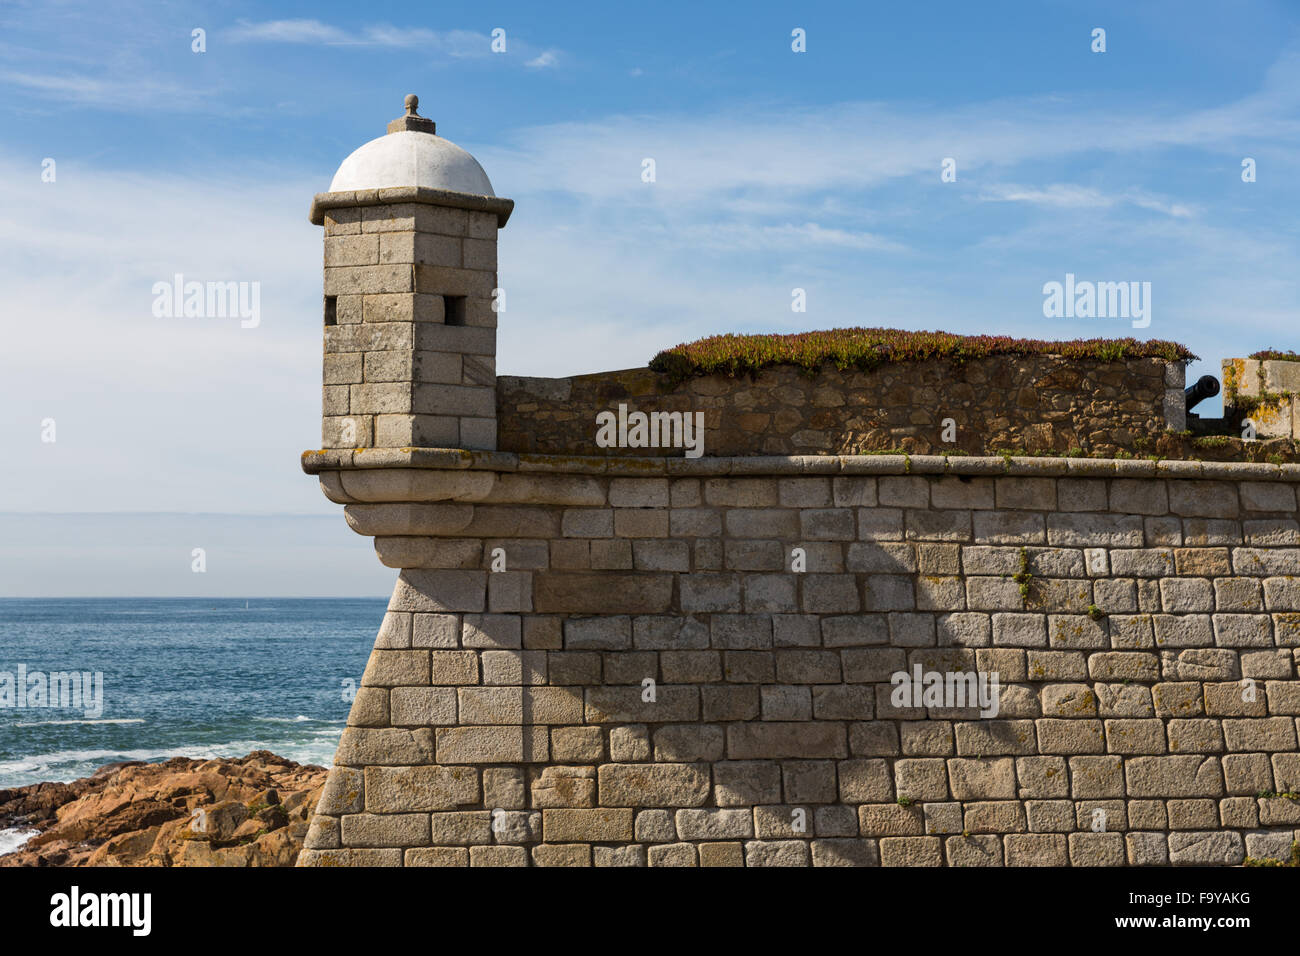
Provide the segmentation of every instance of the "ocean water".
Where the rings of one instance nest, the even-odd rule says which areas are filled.
[[[205,758],[239,756],[264,748],[298,762],[329,766],[350,706],[349,688],[358,684],[386,606],[385,599],[248,599],[191,599],[0,599],[0,789],[44,781],[67,781],[86,776],[104,764],[125,760],[161,761],[174,756]],[[103,674],[102,714],[82,707],[4,706],[4,674],[18,675],[20,664],[32,672],[99,672]]]

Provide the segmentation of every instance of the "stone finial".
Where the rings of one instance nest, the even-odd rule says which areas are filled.
[[[436,134],[436,125],[434,121],[418,115],[419,97],[415,94],[407,94],[404,100],[405,114],[389,123],[387,127],[387,133],[393,133],[407,131],[415,131]]]

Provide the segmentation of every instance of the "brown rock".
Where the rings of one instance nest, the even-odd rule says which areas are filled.
[[[0,858],[0,866],[293,866],[305,837],[308,819],[319,798],[328,771],[320,767],[299,765],[263,750],[239,759],[195,760],[178,757],[156,765],[137,762],[108,765],[83,780],[0,790],[0,826],[29,826],[41,830],[19,851]]]

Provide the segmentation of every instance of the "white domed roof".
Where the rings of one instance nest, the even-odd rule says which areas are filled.
[[[407,129],[388,133],[361,146],[343,161],[331,182],[330,192],[406,187],[424,187],[487,196],[495,196],[487,175],[473,156],[453,143],[432,133]]]

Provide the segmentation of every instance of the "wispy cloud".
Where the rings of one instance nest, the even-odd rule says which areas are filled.
[[[816,222],[769,224],[755,224],[739,222],[723,222],[694,227],[678,236],[702,247],[711,247],[730,251],[751,250],[782,250],[822,248],[899,252],[907,249],[903,243],[869,232],[826,227]]]
[[[1185,219],[1195,217],[1198,213],[1198,208],[1193,204],[1181,202],[1164,197],[1154,196],[1135,193],[1125,195],[1124,200],[1142,208],[1162,213],[1173,218]]]
[[[132,37],[107,49],[92,44],[72,53],[45,54],[41,50],[0,45],[0,88],[24,91],[23,106],[46,110],[54,102],[61,106],[89,106],[112,112],[166,113],[199,112],[210,115],[242,116],[269,111],[260,99],[236,106],[230,97],[239,88],[205,71],[208,62],[204,56],[190,56],[188,32],[179,37]],[[422,62],[478,61],[506,63],[537,71],[558,69],[567,58],[559,49],[540,47],[516,36],[508,36],[504,53],[494,53],[492,35],[464,29],[437,31],[425,28],[406,28],[384,23],[366,25],[351,29],[311,18],[258,21],[239,20],[234,27],[211,31],[228,44],[277,44],[355,49],[361,51],[407,51],[418,54]],[[173,42],[188,55],[182,70],[160,65],[157,60],[160,42]]]
[[[1035,205],[1063,208],[1103,208],[1113,205],[1113,200],[1098,190],[1069,184],[1055,184],[1043,187],[1031,187],[1009,184],[982,186],[979,197],[984,201],[1003,202],[1023,202]]]
[[[642,188],[639,169],[644,158],[656,159],[658,193],[690,202],[708,195],[737,198],[759,193],[771,199],[834,190],[850,195],[906,178],[938,184],[941,159],[955,157],[960,180],[1014,168],[1019,164],[1093,155],[1126,156],[1188,147],[1238,157],[1244,143],[1266,143],[1274,151],[1300,156],[1300,60],[1292,66],[1295,90],[1272,87],[1221,108],[1194,110],[1121,109],[1095,101],[1068,103],[1058,97],[984,102],[938,109],[911,103],[845,103],[813,107],[732,109],[705,114],[611,116],[593,122],[555,124],[520,131],[511,145],[490,150],[494,180],[503,176],[529,187],[559,189],[597,201],[626,198]],[[1085,198],[1076,186],[1041,198],[1061,202]]]
[[[1197,213],[1193,205],[1168,198],[1132,190],[1119,194],[1108,194],[1099,189],[1059,183],[1037,187],[1009,184],[992,184],[981,187],[979,198],[984,201],[1025,203],[1041,207],[1068,209],[1109,209],[1124,203],[1176,218],[1190,218]]]
[[[458,29],[444,31],[399,27],[388,24],[375,24],[349,29],[314,19],[286,19],[257,22],[241,20],[224,34],[232,42],[257,43],[272,43],[400,49],[418,49],[445,54],[453,58],[476,58],[494,55],[492,35]],[[550,68],[559,64],[559,52],[553,49],[539,50],[526,42],[507,36],[505,53],[525,58],[524,65],[531,68]]]
[[[251,42],[395,48],[424,48],[459,56],[490,55],[491,38],[484,34],[463,30],[435,31],[424,28],[401,28],[387,24],[369,25],[350,30],[314,19],[286,19],[260,22],[240,21],[225,32],[226,38],[234,42]]]
[[[168,104],[172,110],[186,110],[192,108],[199,98],[196,92],[166,80],[118,77],[111,75],[99,77],[75,73],[57,74],[10,71],[0,72],[0,83],[18,87],[46,97],[56,98],[65,104],[93,106],[118,110],[130,110],[152,108],[158,104]]]
[[[236,26],[226,31],[226,38],[234,41],[316,44],[344,44],[366,42],[361,38],[338,27],[313,19],[291,19],[259,22],[239,21]]]
[[[554,342],[581,342],[590,348],[566,353],[561,367],[584,371],[639,364],[665,344],[712,332],[876,324],[1069,337],[1128,333],[1128,329],[1042,327],[1041,283],[1068,270],[1154,280],[1159,311],[1151,334],[1187,341],[1211,362],[1243,344],[1218,318],[1227,306],[1266,338],[1293,321],[1300,291],[1286,264],[1300,252],[1287,224],[1250,192],[1219,196],[1233,185],[1243,142],[1277,157],[1300,148],[1299,102],[1300,62],[1287,56],[1257,92],[1210,109],[1032,96],[943,107],[900,102],[769,108],[753,104],[702,114],[636,114],[521,129],[504,142],[473,148],[501,192],[518,200],[518,214],[502,237],[503,284],[514,290],[512,334],[501,338],[501,368],[554,375]],[[1169,170],[1199,169],[1205,179],[1180,196]],[[790,314],[790,287],[808,288],[809,313]],[[940,163],[947,155],[958,158],[958,184],[940,183]],[[1033,182],[1045,167],[1084,182]],[[656,181],[646,184],[640,175],[644,158],[655,159]],[[581,293],[553,277],[582,274]],[[1005,203],[1006,215],[977,212],[980,204]]]

